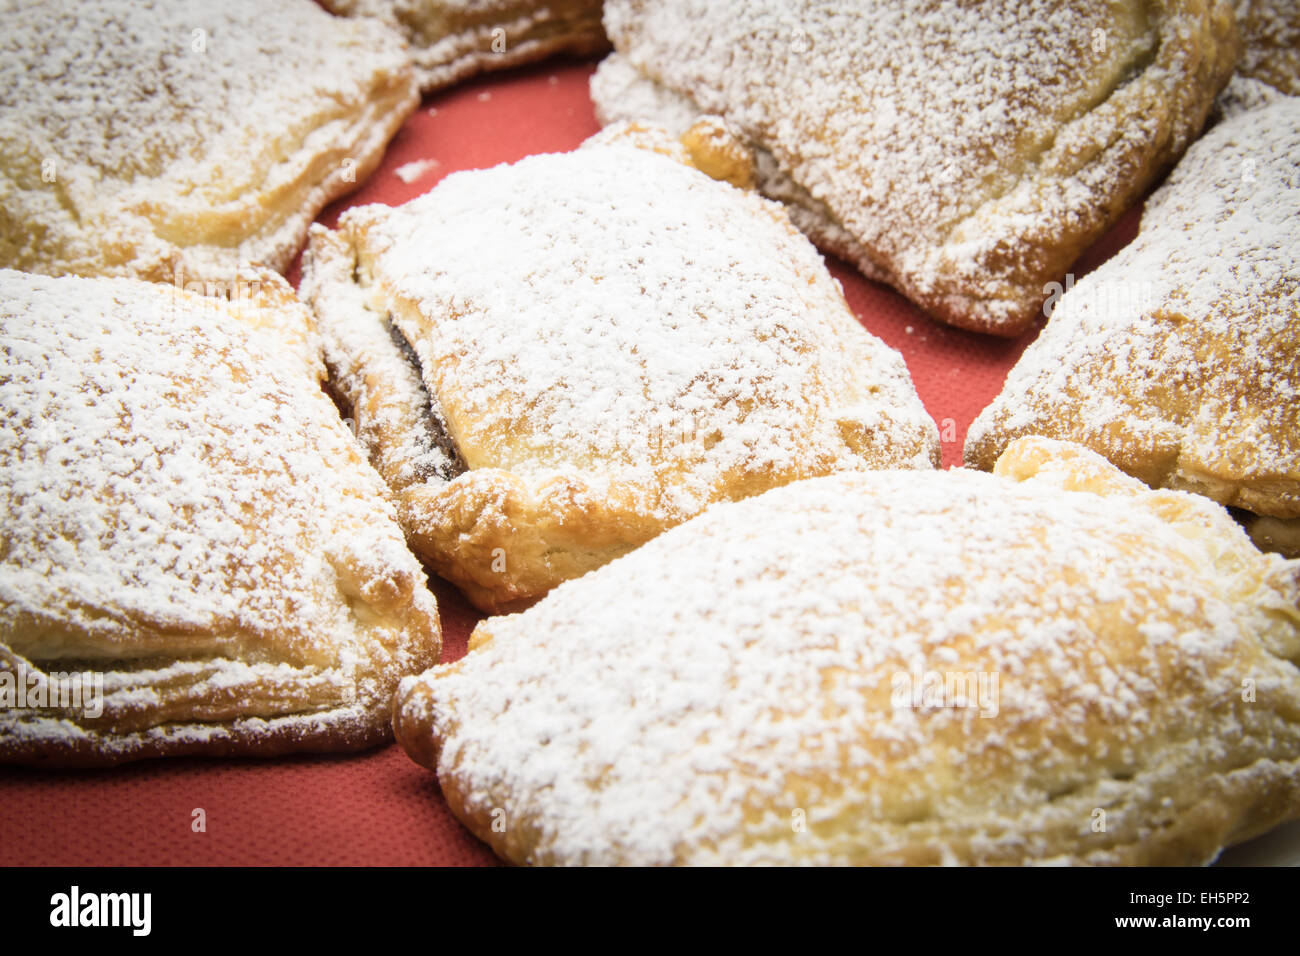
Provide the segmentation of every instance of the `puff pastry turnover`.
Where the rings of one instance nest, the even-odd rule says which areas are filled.
[[[54,278],[0,271],[0,546],[0,761],[95,765],[170,754],[273,754],[293,750],[357,749],[390,736],[390,701],[398,678],[436,664],[441,646],[437,609],[419,562],[406,548],[388,490],[368,463],[321,387],[325,372],[309,316],[278,275],[262,271],[232,299],[205,298],[162,285],[121,278]]]
[[[430,0],[323,0],[324,7],[342,15],[377,17],[399,30],[408,40],[424,92],[429,92],[478,73],[528,63],[559,53],[586,55],[606,51],[609,45],[601,25],[601,0]]]
[[[889,282],[937,318],[962,327],[1009,336],[1025,330],[1040,310],[1047,283],[1056,279],[1184,149],[1201,128],[1215,95],[1230,76],[1239,48],[1228,0],[1146,3],[935,0],[859,0],[850,4],[813,0],[608,0],[604,22],[616,51],[593,78],[592,93],[601,120],[654,119],[680,131],[684,117],[717,113],[731,125],[739,142],[753,149],[763,192],[791,204],[794,221],[825,248],[856,263],[869,277]]]
[[[315,226],[304,261],[303,295],[317,311],[332,370],[376,465],[402,497],[408,534],[416,550],[483,609],[496,610],[534,599],[559,582],[607,562],[718,500],[743,497],[792,480],[840,469],[937,464],[938,437],[898,355],[860,327],[815,249],[794,229],[780,206],[698,172],[681,144],[654,130],[629,126],[602,134],[574,153],[531,157],[511,166],[453,175],[424,196],[397,209],[373,205],[346,212],[334,233]]]
[[[1150,485],[1198,491],[1224,504],[1272,518],[1262,530],[1287,551],[1285,523],[1300,528],[1300,284],[1295,255],[1300,245],[1300,188],[1294,159],[1300,152],[1300,101],[1251,80],[1235,80],[1222,100],[1224,119],[1196,143],[1146,205],[1139,234],[1132,243],[1061,296],[1045,329],[1012,370],[1002,392],[971,426],[964,451],[969,464],[988,469],[1015,436],[1037,434],[1082,442]]]
[[[103,0],[46,2],[6,0],[0,6],[6,34],[0,41],[0,265],[45,274],[120,275],[186,283],[193,277],[230,280],[249,263],[282,271],[297,253],[311,221],[328,202],[351,189],[378,164],[384,146],[419,100],[415,77],[399,35],[375,21],[335,19],[308,0],[284,0],[271,9],[256,0]]]
[[[1200,496],[1147,489],[1086,450],[1042,439],[1022,439],[1002,457],[996,476],[967,471],[849,473],[797,482],[743,502],[720,504],[604,568],[561,586],[528,612],[480,622],[464,659],[403,680],[394,705],[397,738],[417,762],[435,769],[453,813],[506,860],[534,864],[1200,864],[1224,847],[1300,815],[1300,564],[1257,552],[1224,511]]]

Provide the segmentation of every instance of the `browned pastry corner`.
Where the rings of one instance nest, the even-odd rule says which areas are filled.
[[[1189,150],[1162,188],[1149,199],[1136,240],[1060,296],[1046,328],[1011,371],[1002,392],[971,426],[964,451],[967,463],[988,470],[1015,437],[1036,434],[1081,442],[1149,485],[1190,490],[1270,520],[1251,523],[1262,546],[1293,552],[1300,523],[1300,279],[1294,266],[1300,243],[1300,186],[1295,159],[1300,152],[1300,98],[1287,97],[1256,81],[1237,79],[1221,99],[1222,120]]]
[[[1244,50],[1238,65],[1239,74],[1262,81],[1289,95],[1300,96],[1300,4],[1293,0],[1236,0],[1236,14]]]
[[[1052,283],[1171,165],[1200,131],[1215,96],[1231,76],[1240,49],[1230,0],[1054,3],[1049,0],[857,0],[848,4],[824,0],[608,0],[603,20],[616,51],[593,76],[592,93],[601,122],[648,119],[680,133],[702,114],[717,114],[752,153],[762,192],[788,204],[793,221],[825,249],[854,263],[869,277],[890,283],[932,315],[956,326],[1002,335],[1019,335],[1034,321]]]
[[[796,482],[745,501],[718,505],[628,555],[563,586],[522,614],[487,619],[477,626],[466,658],[402,681],[394,708],[396,738],[417,762],[434,769],[453,813],[509,862],[533,864],[978,864],[1191,865],[1211,862],[1221,850],[1300,815],[1300,563],[1257,551],[1221,507],[1197,495],[1151,490],[1080,447],[1032,437],[1012,443],[991,475],[966,470],[848,473]]]
[[[1242,518],[1242,523],[1255,544],[1262,550],[1275,552],[1289,558],[1300,558],[1300,519],[1294,518],[1286,519],[1246,512]]]
[[[407,532],[415,549],[484,611],[515,608],[635,547],[714,502],[748,496],[798,478],[852,468],[931,467],[938,463],[938,437],[898,354],[861,328],[817,252],[792,225],[781,206],[701,173],[691,162],[740,174],[703,125],[691,149],[651,127],[609,129],[573,153],[530,157],[512,166],[452,175],[427,194],[399,208],[369,206],[345,212],[335,232],[314,228],[304,263],[302,294],[317,314],[332,372],[375,464],[401,498]]]
[[[587,55],[602,53],[610,48],[601,25],[601,0],[417,0],[322,0],[325,7],[341,15],[378,18],[396,29],[408,40],[423,92],[433,91],[478,73],[530,63],[560,53]]]
[[[117,275],[172,282],[229,281],[250,265],[284,271],[302,245],[309,224],[326,204],[356,187],[378,164],[387,143],[419,101],[416,79],[400,36],[375,21],[335,19],[310,0],[281,0],[272,8],[256,0],[8,0],[3,7],[5,37],[0,63],[0,266],[44,274]]]
[[[0,270],[0,598],[0,761],[65,766],[108,764],[161,755],[269,755],[298,750],[353,750],[389,739],[391,697],[399,678],[436,664],[441,647],[437,608],[420,564],[406,547],[390,492],[371,467],[324,392],[320,343],[308,314],[279,275],[266,271],[245,274],[229,297],[206,297],[163,285],[122,278],[53,278]]]

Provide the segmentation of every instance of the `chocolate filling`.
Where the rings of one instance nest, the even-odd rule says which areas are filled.
[[[416,464],[416,472],[421,482],[434,477],[447,482],[468,470],[467,466],[448,430],[444,415],[427,391],[420,361],[416,351],[389,315],[385,321],[390,337],[414,372],[427,414],[419,416],[424,427],[419,439],[422,451]]]

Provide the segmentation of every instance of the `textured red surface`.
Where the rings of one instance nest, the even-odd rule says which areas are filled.
[[[361,865],[485,864],[494,856],[458,825],[442,800],[433,776],[409,761],[399,747],[354,756],[303,756],[262,761],[158,760],[104,771],[66,773],[0,768],[0,865]],[[343,209],[370,201],[396,205],[427,191],[449,172],[514,161],[532,153],[570,150],[598,129],[586,89],[593,63],[559,62],[474,81],[426,100],[393,141],[381,168],[350,197],[326,210],[320,221],[332,226]],[[851,267],[831,262],[849,302],[866,327],[904,354],[920,395],[944,434],[944,466],[958,465],[967,426],[998,391],[1006,373],[1033,335],[1007,342],[934,324],[892,290],[864,281]],[[446,661],[460,658],[477,615],[449,585],[434,580],[443,618]],[[1136,213],[1130,213],[1075,269],[1085,272],[1129,240],[1136,230]],[[395,174],[397,167],[421,159],[435,159],[438,165],[408,184]],[[207,833],[192,832],[193,810],[205,810]]]

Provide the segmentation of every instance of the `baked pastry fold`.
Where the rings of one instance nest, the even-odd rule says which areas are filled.
[[[1081,442],[1150,485],[1197,491],[1221,503],[1272,519],[1262,530],[1288,551],[1280,524],[1300,520],[1300,279],[1294,265],[1300,242],[1300,189],[1294,159],[1300,151],[1300,102],[1254,81],[1237,79],[1220,102],[1224,118],[1190,149],[1166,182],[1148,201],[1136,239],[1058,298],[1046,328],[1011,371],[1002,392],[971,426],[964,449],[967,463],[987,470],[1016,436],[1036,434]]]
[[[800,481],[742,502],[720,504],[613,563],[560,587],[524,613],[485,620],[475,629],[466,658],[402,681],[393,712],[398,740],[416,761],[434,770],[454,815],[505,859],[532,864],[1195,864],[1300,814],[1300,564],[1258,552],[1223,510],[1198,495],[1148,489],[1087,450],[1043,439],[1019,439],[991,475],[967,471],[850,473]]]
[[[1239,75],[1264,82],[1289,95],[1300,96],[1300,5],[1291,0],[1236,0],[1236,16],[1242,40],[1243,51],[1237,69]]]
[[[87,2],[12,0],[4,5],[5,38],[0,43],[0,266],[47,274],[122,275],[186,285],[195,280],[233,280],[241,268],[260,265],[282,272],[297,254],[309,224],[328,202],[353,189],[376,167],[390,138],[418,103],[416,80],[400,36],[375,21],[335,19],[309,0],[284,0],[272,11],[256,0],[148,0],[91,0]]]
[[[855,3],[691,0],[608,0],[603,19],[616,53],[601,65],[591,84],[600,120],[653,120],[680,132],[691,115],[718,114],[754,154],[762,191],[791,205],[792,219],[824,248],[853,262],[870,278],[889,282],[937,319],[974,330],[1013,336],[1030,327],[1052,282],[1175,160],[1201,129],[1215,95],[1230,77],[1239,50],[1231,6],[1226,0],[1138,3],[964,2],[960,0],[859,0]]]
[[[437,608],[418,560],[407,550],[388,489],[367,462],[324,390],[320,344],[304,308],[280,277],[268,271],[246,275],[236,297],[204,297],[163,285],[125,279],[50,278],[0,269],[0,492],[6,520],[0,531],[0,761],[88,765],[175,754],[273,754],[293,750],[358,749],[390,737],[390,700],[398,678],[437,663],[441,644]]]
[[[610,47],[601,26],[601,0],[397,0],[322,0],[325,7],[340,15],[374,17],[391,25],[408,40],[423,92],[427,93],[479,73],[533,62],[558,53],[586,55],[604,52]]]
[[[917,397],[900,356],[860,327],[819,256],[777,205],[700,173],[682,145],[656,130],[631,126],[607,131],[573,153],[530,157],[512,166],[458,174],[399,209],[372,205],[345,212],[335,233],[314,227],[305,259],[302,293],[317,313],[333,375],[377,467],[401,497],[408,534],[416,550],[483,610],[511,608],[632,548],[717,500],[744,497],[791,480],[847,468],[934,466],[938,461],[938,432]]]

